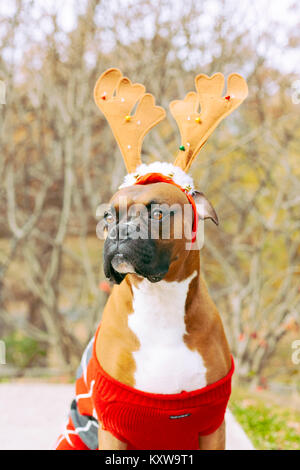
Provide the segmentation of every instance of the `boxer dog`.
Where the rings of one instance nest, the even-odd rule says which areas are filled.
[[[105,115],[120,146],[129,174],[106,208],[101,223],[105,238],[104,249],[104,270],[106,277],[115,284],[103,312],[100,327],[85,352],[77,375],[76,398],[72,404],[70,419],[65,432],[60,438],[57,448],[91,448],[119,450],[134,449],[225,449],[225,431],[224,416],[231,389],[231,378],[234,366],[220,316],[201,275],[197,226],[199,220],[209,219],[218,224],[216,212],[204,194],[195,190],[192,179],[185,172],[217,124],[243,101],[247,94],[247,87],[242,77],[233,73],[228,79],[227,96],[221,97],[224,84],[223,74],[216,74],[211,77],[200,75],[196,78],[197,93],[189,93],[184,100],[171,103],[171,110],[181,130],[182,144],[174,165],[166,163],[141,164],[139,159],[141,139],[150,128],[164,117],[164,110],[154,105],[152,95],[145,94],[143,85],[133,84],[116,69],[111,69],[103,73],[96,85],[95,94],[96,102]],[[134,116],[129,114],[138,99],[139,103]],[[197,113],[200,101],[202,113]]]

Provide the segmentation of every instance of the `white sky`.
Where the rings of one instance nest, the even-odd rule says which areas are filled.
[[[244,21],[251,29],[251,34],[254,40],[258,37],[262,37],[264,31],[272,21],[278,22],[274,34],[274,45],[265,50],[264,41],[260,40],[258,53],[267,57],[271,63],[285,72],[300,72],[299,51],[287,51],[285,47],[287,43],[287,30],[294,26],[300,28],[300,18],[288,9],[296,0],[242,0],[238,3],[226,0],[224,10],[224,14],[229,16],[233,5],[239,4],[238,12]],[[60,24],[65,31],[70,31],[76,27],[76,19],[78,8],[84,9],[86,0],[33,0],[31,10],[31,14],[34,19],[39,20],[41,9],[49,12],[57,10]],[[102,0],[102,7],[106,8],[108,22],[111,13],[125,7],[138,4],[138,0]],[[175,23],[180,19],[177,14],[181,14],[183,1],[187,4],[189,0],[169,0],[166,8],[161,8],[162,15],[167,17],[171,14]],[[221,11],[222,2],[215,0],[209,0],[205,7],[208,16],[199,18],[199,22],[208,24],[213,21],[214,15]],[[0,0],[0,16],[13,16],[15,9],[15,0]],[[44,19],[42,24],[38,23],[40,28],[32,28],[30,32],[35,41],[40,39],[43,31],[49,31],[51,24]],[[152,19],[150,14],[145,13],[143,20],[143,33],[147,36],[151,36],[152,26]],[[14,52],[14,61],[22,52],[22,38],[19,39],[20,49]],[[151,0],[151,3],[155,8],[159,0]],[[31,0],[26,0],[29,6]]]

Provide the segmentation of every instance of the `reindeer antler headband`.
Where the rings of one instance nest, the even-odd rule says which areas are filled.
[[[243,102],[248,93],[248,88],[244,79],[236,73],[229,75],[227,83],[227,95],[222,97],[224,85],[224,77],[221,73],[217,73],[210,77],[203,74],[198,75],[195,80],[197,92],[189,92],[183,100],[177,100],[170,103],[170,110],[178,125],[181,136],[181,143],[178,154],[173,165],[169,163],[157,162],[147,165],[143,165],[141,159],[141,150],[143,139],[149,130],[166,117],[165,109],[155,105],[154,96],[145,92],[145,87],[140,84],[132,84],[130,80],[122,75],[121,70],[110,68],[102,74],[95,85],[94,94],[95,101],[109,123],[117,141],[127,169],[129,173],[121,187],[129,186],[135,184],[147,184],[157,182],[173,183],[186,193],[189,201],[192,205],[194,213],[193,234],[193,242],[196,235],[197,223],[196,208],[192,195],[194,190],[192,178],[185,173],[190,167],[200,150],[219,123]],[[132,112],[136,105],[136,110],[133,115]],[[202,109],[199,113],[199,104]]]
[[[145,87],[140,84],[132,84],[130,80],[122,75],[120,70],[112,68],[104,72],[97,81],[94,92],[95,101],[109,123],[117,141],[127,169],[129,173],[134,172],[141,163],[141,149],[143,140],[147,132],[165,118],[166,113],[162,107],[156,106],[154,96],[145,92]],[[177,100],[170,103],[170,110],[178,125],[181,136],[181,143],[179,152],[173,164],[185,171],[189,169],[193,161],[208,138],[221,121],[241,104],[248,94],[248,87],[243,77],[235,73],[229,75],[227,83],[227,96],[222,97],[224,85],[224,76],[219,72],[210,77],[200,73],[195,79],[196,92],[189,92],[183,100]],[[135,113],[131,114],[132,110],[137,105]],[[202,109],[199,113],[199,104]]]

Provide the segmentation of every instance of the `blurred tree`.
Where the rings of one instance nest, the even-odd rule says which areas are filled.
[[[124,0],[71,2],[69,9],[56,2],[32,2],[28,0],[17,0],[0,13],[0,80],[5,82],[7,90],[6,104],[0,104],[1,153],[0,168],[0,234],[3,238],[0,244],[0,319],[1,337],[20,327],[30,338],[47,345],[49,364],[57,363],[64,368],[76,366],[83,344],[92,333],[99,319],[106,294],[99,290],[101,244],[94,246],[97,204],[107,201],[120,182],[125,172],[118,150],[103,116],[98,113],[92,97],[93,87],[100,73],[110,66],[117,66],[134,81],[142,82],[166,110],[170,101],[193,89],[193,77],[200,72],[208,73],[237,71],[247,78],[251,94],[245,104],[217,130],[206,145],[192,168],[194,179],[214,203],[221,221],[220,230],[206,225],[205,247],[202,251],[202,268],[224,320],[232,349],[238,361],[237,373],[247,380],[256,380],[284,334],[291,319],[299,320],[299,168],[298,161],[300,134],[299,107],[291,99],[293,82],[299,77],[296,67],[281,71],[279,63],[299,50],[300,38],[296,20],[285,23],[264,18],[271,8],[260,2],[229,0],[217,1]],[[172,161],[179,139],[175,123],[170,117],[146,137],[144,148],[146,162],[157,158]],[[291,15],[296,19],[300,6],[291,4]],[[74,325],[82,324],[85,332],[80,336]]]

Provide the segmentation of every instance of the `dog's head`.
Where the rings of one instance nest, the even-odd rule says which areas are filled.
[[[163,182],[144,185],[132,185],[119,190],[112,198],[109,205],[105,211],[102,225],[105,237],[104,252],[104,270],[106,277],[118,284],[123,280],[127,273],[134,273],[147,279],[151,282],[157,282],[163,279],[168,272],[172,262],[186,256],[191,239],[194,217],[202,219],[211,218],[217,225],[218,221],[217,216],[212,206],[202,193],[194,191],[193,196],[197,209],[197,214],[192,210],[192,206],[185,193],[176,186]]]
[[[133,84],[119,69],[111,68],[102,73],[95,86],[94,93],[95,102],[110,124],[124,160],[128,175],[124,178],[131,181],[113,196],[109,209],[104,216],[104,228],[106,239],[104,249],[104,270],[107,277],[116,283],[120,283],[127,273],[135,273],[153,282],[159,281],[166,276],[173,261],[177,260],[177,265],[184,261],[187,251],[186,242],[192,239],[191,232],[195,232],[197,218],[210,218],[217,223],[217,217],[214,210],[203,194],[193,191],[191,183],[185,181],[187,172],[200,150],[219,123],[243,102],[249,91],[244,79],[236,72],[228,76],[226,94],[222,96],[225,81],[222,73],[217,73],[210,77],[200,73],[195,79],[196,91],[190,92],[181,100],[175,100],[170,103],[170,110],[180,130],[181,143],[173,166],[166,162],[154,162],[149,165],[143,166],[141,158],[142,142],[147,132],[165,118],[167,112],[161,107],[156,105],[153,95],[147,93],[144,86],[137,83]],[[140,180],[141,177],[147,177],[151,174],[162,174],[170,179],[159,182]],[[186,217],[185,206],[194,209],[189,211],[190,215]],[[196,205],[200,207],[198,215]]]

